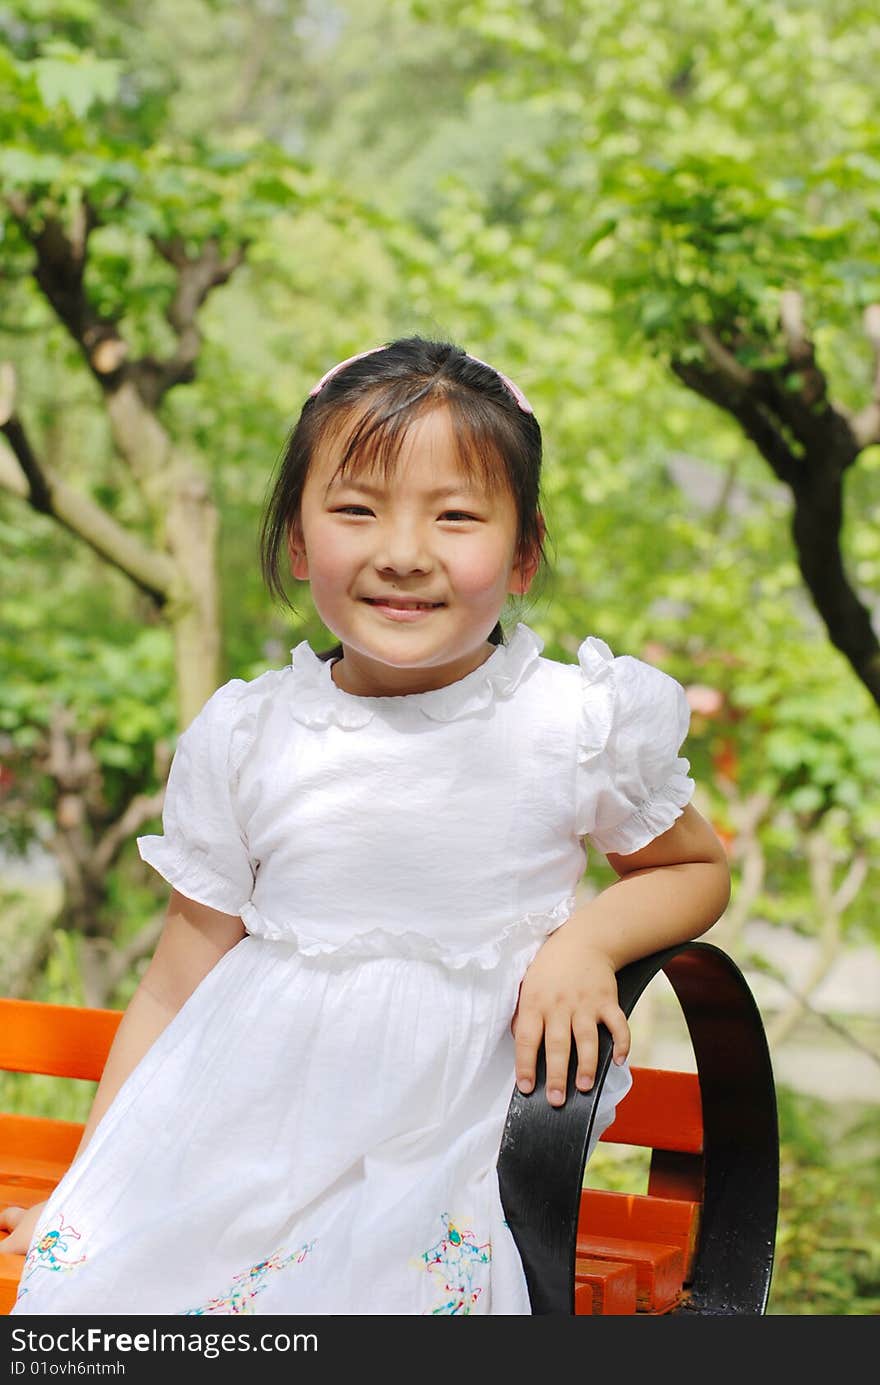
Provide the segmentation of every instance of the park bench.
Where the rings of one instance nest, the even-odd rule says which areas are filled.
[[[712,944],[690,943],[655,954],[623,969],[618,976],[620,1004],[628,1016],[651,979],[663,970],[679,1002],[693,1043],[697,1073],[633,1067],[633,1084],[602,1140],[652,1149],[647,1191],[637,1194],[583,1188],[586,1154],[596,1102],[611,1060],[611,1037],[601,1028],[597,1079],[591,1094],[576,1091],[573,1055],[565,1106],[551,1109],[543,1094],[542,1054],[535,1091],[529,1097],[513,1092],[497,1167],[505,1215],[521,1252],[534,1314],[601,1315],[693,1313],[712,1315],[762,1314],[766,1308],[773,1258],[778,1200],[778,1141],[774,1084],[762,1023],[749,987],[730,957]],[[0,998],[0,1069],[98,1081],[122,1012]],[[78,1123],[18,1114],[0,1114],[0,1205],[29,1206],[46,1198],[71,1162],[83,1130]],[[0,1255],[0,1312],[8,1314],[14,1302],[24,1257]]]

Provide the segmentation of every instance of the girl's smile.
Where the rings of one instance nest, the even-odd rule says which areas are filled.
[[[517,536],[517,505],[505,484],[490,494],[463,471],[449,410],[438,406],[416,420],[408,430],[390,476],[385,479],[377,469],[340,479],[336,474],[342,452],[341,442],[317,449],[303,492],[298,533],[291,533],[289,546],[294,577],[309,581],[313,600],[321,619],[343,644],[344,656],[333,665],[333,680],[346,691],[365,696],[393,696],[439,688],[461,679],[482,664],[495,649],[486,639],[496,624],[508,593],[526,591],[538,562],[526,574],[513,567]]]
[[[407,622],[414,621],[427,616],[436,610],[441,609],[442,603],[428,604],[397,602],[390,600],[373,600],[366,598],[367,603],[390,619]]]

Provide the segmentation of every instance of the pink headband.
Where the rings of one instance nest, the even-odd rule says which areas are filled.
[[[533,414],[533,410],[523,393],[509,378],[484,361],[465,352],[468,359],[493,371],[503,383],[515,400],[519,408],[526,414]],[[325,373],[309,393],[309,398],[316,396],[328,381],[339,372],[354,362],[379,351],[385,350],[386,346],[379,346],[352,356],[340,362]]]

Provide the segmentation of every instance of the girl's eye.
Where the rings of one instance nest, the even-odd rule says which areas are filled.
[[[477,517],[466,512],[452,510],[444,512],[441,518],[445,519],[450,518],[454,520],[477,521]],[[368,514],[372,513],[367,507],[353,504],[337,508],[333,513],[349,513]]]

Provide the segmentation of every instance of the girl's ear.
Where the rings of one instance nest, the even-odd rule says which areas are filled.
[[[288,527],[287,536],[287,548],[293,577],[298,580],[308,580],[309,575],[308,568],[308,561],[303,540],[296,521]]]
[[[513,568],[508,589],[510,594],[524,594],[528,591],[540,565],[540,550],[539,546],[544,540],[546,529],[545,522],[542,514],[538,511],[538,542],[527,559]]]

